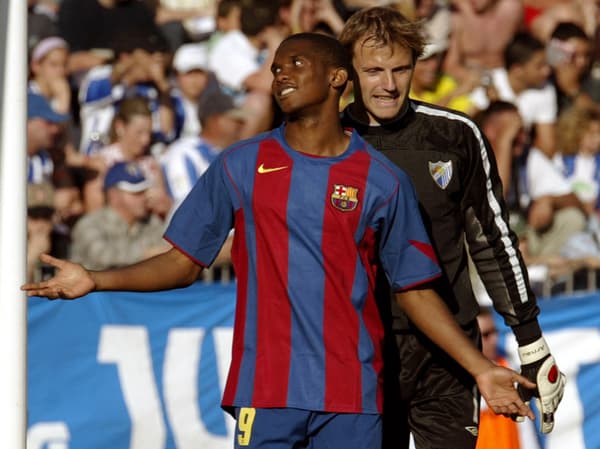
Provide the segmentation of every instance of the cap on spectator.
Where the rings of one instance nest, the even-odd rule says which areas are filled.
[[[432,42],[425,45],[422,53],[418,59],[421,60],[425,60],[439,54],[444,52],[448,47],[448,42]]]
[[[209,71],[208,58],[208,53],[204,44],[193,43],[189,44],[184,44],[179,47],[175,53],[173,61],[173,68],[180,73],[186,73],[193,70],[198,70]]]
[[[198,117],[201,123],[203,122],[213,115],[227,115],[239,119],[245,119],[249,116],[249,111],[242,108],[236,107],[232,98],[218,90],[214,90],[209,93],[201,100],[198,112]]]
[[[51,36],[53,37],[48,37],[38,42],[33,49],[31,55],[31,62],[37,62],[41,60],[52,51],[56,49],[68,49],[68,45],[66,41],[62,38],[55,36]]]
[[[55,112],[50,105],[46,98],[40,95],[32,93],[28,93],[27,100],[27,119],[41,118],[53,123],[63,123],[68,119],[68,115]]]
[[[103,189],[106,191],[111,188],[115,187],[126,192],[135,193],[141,192],[151,187],[151,182],[147,180],[138,164],[131,162],[116,162],[108,171],[105,176]]]

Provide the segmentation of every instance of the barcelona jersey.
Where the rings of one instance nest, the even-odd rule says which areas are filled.
[[[382,268],[394,290],[404,290],[436,278],[440,271],[421,220],[413,187],[406,175],[353,131],[347,151],[336,157],[317,157],[295,151],[285,142],[283,126],[230,147],[215,159],[175,213],[165,235],[166,239],[197,263],[206,266],[212,262],[231,229],[235,229],[232,257],[238,284],[231,365],[223,397],[223,407],[293,408],[340,413],[382,413],[382,351],[383,327],[374,295],[375,275]]]

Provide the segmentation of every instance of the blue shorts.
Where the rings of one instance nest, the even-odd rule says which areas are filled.
[[[317,412],[290,408],[235,408],[236,426],[234,436],[234,449],[294,449],[298,448],[317,449],[381,449],[382,432],[380,415]]]

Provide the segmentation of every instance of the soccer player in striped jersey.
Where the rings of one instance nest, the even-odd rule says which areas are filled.
[[[290,36],[279,46],[272,64],[272,93],[287,118],[281,127],[229,147],[214,160],[176,212],[165,235],[174,247],[162,255],[123,269],[91,273],[74,264],[44,256],[43,260],[58,267],[58,275],[49,281],[22,286],[31,295],[68,298],[78,297],[92,290],[156,290],[183,286],[195,281],[202,268],[211,264],[232,227],[235,231],[232,256],[237,278],[237,300],[231,365],[221,405],[237,418],[234,448],[281,448],[378,449],[381,445],[383,327],[374,292],[376,273],[382,269],[394,288],[398,302],[420,328],[475,377],[491,408],[498,413],[534,416],[519,397],[513,382],[535,385],[511,370],[495,366],[466,338],[439,297],[427,286],[440,272],[419,213],[412,185],[405,174],[353,132],[342,128],[337,107],[349,75],[347,54],[336,39],[321,34],[303,33]]]

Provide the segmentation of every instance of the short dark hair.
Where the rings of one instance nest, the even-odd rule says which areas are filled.
[[[321,33],[315,33],[305,32],[293,34],[285,38],[282,43],[293,41],[302,40],[308,41],[313,44],[314,51],[329,65],[336,68],[342,68],[346,70],[350,73],[350,57],[348,52],[340,42],[334,37]]]
[[[514,36],[512,40],[507,46],[504,53],[505,66],[507,70],[516,65],[524,64],[530,61],[535,53],[545,50],[545,46],[541,41],[536,38],[529,32],[519,32]]]
[[[234,8],[241,8],[241,0],[219,0],[217,4],[216,15],[218,17],[227,17]]]
[[[258,35],[262,31],[269,26],[275,25],[277,23],[279,12],[279,0],[241,0],[241,15],[240,13],[241,29],[242,33],[251,37]]]
[[[518,112],[518,107],[514,104],[506,101],[500,100],[492,101],[487,108],[476,113],[473,118],[474,122],[480,127],[484,127],[489,120],[496,115],[505,112]]]
[[[570,22],[559,22],[551,34],[551,38],[560,40],[561,41],[565,41],[572,38],[578,38],[584,40],[589,41],[590,39],[583,29],[578,25],[574,23]]]

